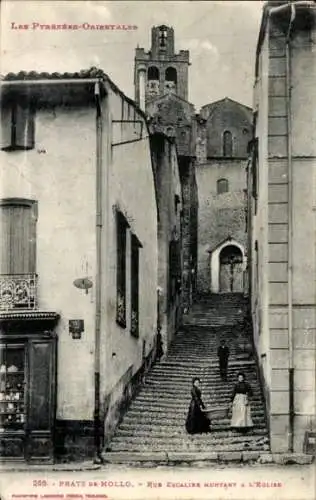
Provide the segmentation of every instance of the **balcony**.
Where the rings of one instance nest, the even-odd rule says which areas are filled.
[[[25,310],[33,310],[37,308],[37,274],[8,274],[6,275],[0,275],[0,311]]]

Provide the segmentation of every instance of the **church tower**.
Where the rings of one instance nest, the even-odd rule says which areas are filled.
[[[189,50],[182,50],[175,55],[174,42],[174,31],[172,27],[161,25],[152,28],[151,37],[151,49],[147,52],[142,48],[136,48],[135,55],[134,77],[135,93],[135,100],[142,108],[151,100],[169,93],[173,93],[186,100],[188,99],[188,80],[189,54]]]

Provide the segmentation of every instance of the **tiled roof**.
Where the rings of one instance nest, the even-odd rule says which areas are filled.
[[[90,79],[97,79],[102,80],[108,83],[114,92],[120,94],[123,99],[134,107],[143,117],[147,122],[147,117],[143,110],[136,104],[134,100],[125,95],[123,91],[115,84],[103,70],[92,66],[90,69],[85,70],[81,70],[77,72],[63,72],[65,73],[56,72],[50,73],[46,72],[26,71],[21,71],[17,73],[13,73],[11,72],[1,77],[1,82],[19,82],[51,80],[69,80],[70,84],[72,80],[82,79],[82,81]]]
[[[81,70],[78,72],[67,72],[61,73],[57,72],[51,73],[46,72],[26,71],[21,71],[17,73],[13,73],[11,72],[1,78],[4,81],[21,81],[23,80],[28,81],[43,80],[47,79],[49,80],[86,79],[98,78],[103,79],[109,79],[103,70],[93,67],[87,70]]]

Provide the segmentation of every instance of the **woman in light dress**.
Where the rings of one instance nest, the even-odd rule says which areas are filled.
[[[254,426],[251,416],[251,410],[249,400],[253,395],[252,390],[250,385],[246,382],[244,373],[239,372],[238,377],[238,381],[235,385],[231,399],[232,403],[232,415],[230,424],[231,428],[241,432],[246,432]]]

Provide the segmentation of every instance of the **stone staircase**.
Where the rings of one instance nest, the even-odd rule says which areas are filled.
[[[241,295],[233,294],[201,296],[186,318],[185,323],[175,338],[165,359],[155,365],[146,378],[145,383],[118,428],[106,453],[108,461],[112,452],[133,453],[185,452],[200,453],[214,451],[269,451],[268,433],[266,425],[264,404],[255,361],[250,350],[244,325],[244,319],[246,312],[246,301]],[[255,427],[249,434],[241,435],[230,430],[229,419],[225,413],[230,401],[232,391],[239,370],[243,371],[252,387],[254,395],[252,399],[252,415]],[[206,405],[215,412],[211,424],[212,433],[205,435],[188,435],[184,427],[190,399],[191,380],[193,376],[200,376],[202,383],[202,396]],[[231,353],[228,368],[228,379],[226,383],[221,380],[218,367],[217,348],[221,339],[226,339]]]

